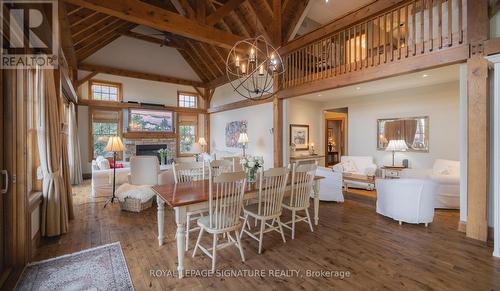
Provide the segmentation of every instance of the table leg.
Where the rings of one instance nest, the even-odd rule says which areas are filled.
[[[175,208],[175,218],[177,226],[177,250],[178,262],[178,266],[177,271],[178,269],[179,278],[183,278],[184,262],[184,256],[185,250],[184,252],[185,243],[184,241],[185,237],[186,215],[186,208],[181,206]]]
[[[163,242],[164,236],[164,214],[165,202],[157,195],[156,200],[157,198],[157,212],[158,232],[158,238],[159,246],[162,246],[164,241]]]
[[[320,184],[319,180],[317,181],[315,181],[313,189],[314,193],[314,215],[315,225],[318,225],[319,219],[319,211],[320,193]]]

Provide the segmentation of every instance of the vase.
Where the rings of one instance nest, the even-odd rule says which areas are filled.
[[[165,165],[166,163],[166,156],[162,155],[161,154],[160,159],[161,165]]]
[[[248,183],[252,183],[256,181],[256,170],[254,169],[248,169],[247,178]]]

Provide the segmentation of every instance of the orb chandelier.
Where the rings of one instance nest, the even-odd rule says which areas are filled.
[[[273,88],[274,84],[281,84],[283,80],[277,80],[283,78],[285,69],[281,57],[276,49],[270,44],[266,40],[262,35],[255,37],[239,41],[231,48],[226,61],[226,73],[232,87],[238,94],[247,99],[254,100],[260,100],[269,98],[275,95],[279,88]],[[274,80],[278,81],[273,84]]]

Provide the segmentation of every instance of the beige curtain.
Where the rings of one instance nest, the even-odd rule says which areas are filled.
[[[64,164],[62,157],[62,127],[60,112],[60,101],[56,92],[54,76],[54,70],[46,70],[37,69],[35,77],[35,98],[37,99],[36,118],[38,145],[40,156],[40,164],[43,175],[43,188],[42,221],[41,230],[43,236],[53,236],[60,235],[68,231],[69,219],[72,214],[71,196],[68,198],[68,189],[66,188],[61,169],[61,164]]]
[[[413,120],[404,120],[404,139],[406,142],[410,147],[413,145],[417,128],[417,120],[415,119],[411,119]]]
[[[403,120],[395,120],[393,121],[386,121],[384,125],[384,135],[385,137],[388,141],[393,140],[399,140],[403,138],[402,136]]]
[[[72,185],[78,185],[82,182],[83,178],[82,173],[82,167],[80,155],[80,148],[78,136],[78,132],[76,116],[76,109],[74,103],[69,103],[68,114],[69,130],[68,134],[69,148],[68,147],[69,155],[69,166],[70,180]]]

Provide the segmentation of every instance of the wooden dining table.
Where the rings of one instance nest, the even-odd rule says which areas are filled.
[[[152,186],[152,190],[156,193],[157,202],[158,242],[161,247],[164,242],[164,218],[165,204],[174,209],[175,215],[175,221],[177,226],[176,235],[177,244],[178,274],[179,278],[183,278],[185,247],[185,234],[187,218],[186,213],[208,208],[209,190],[209,180],[191,181],[190,182]],[[319,202],[320,180],[325,178],[320,176],[315,176],[313,184],[314,214],[314,222],[317,226],[319,219]],[[258,198],[258,183],[246,183],[244,198],[246,200]],[[285,196],[290,195],[291,181],[289,181],[286,188]]]

